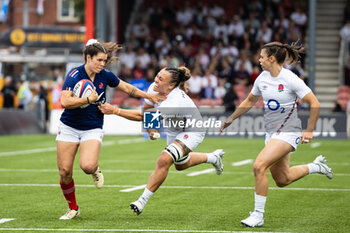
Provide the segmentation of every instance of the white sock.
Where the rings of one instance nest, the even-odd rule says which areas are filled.
[[[217,157],[212,153],[208,153],[206,154],[207,156],[207,162],[205,163],[208,163],[215,164],[217,160]]]
[[[259,195],[255,193],[255,207],[254,211],[255,211],[259,212],[263,214],[264,213],[264,209],[266,202],[266,196]]]
[[[154,193],[149,190],[146,188],[145,189],[143,193],[139,198],[138,200],[144,204],[145,205],[149,199]]]
[[[320,172],[320,168],[319,165],[318,165],[314,163],[311,163],[307,164],[307,165],[309,169],[309,174],[311,174],[315,173]]]

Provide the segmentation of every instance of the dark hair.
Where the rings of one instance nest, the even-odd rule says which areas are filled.
[[[273,56],[275,57],[278,64],[283,64],[285,61],[288,54],[288,59],[290,64],[294,63],[299,62],[300,57],[300,53],[303,53],[304,49],[303,45],[298,43],[301,40],[297,40],[297,41],[292,43],[291,45],[285,44],[283,44],[279,42],[273,42],[266,44],[261,48],[266,50],[265,51],[268,57]]]
[[[87,54],[88,55],[92,56],[91,57],[95,56],[99,53],[102,52],[106,54],[107,54],[107,60],[106,65],[110,64],[113,60],[117,60],[118,58],[113,56],[113,52],[116,51],[117,51],[122,48],[121,46],[116,43],[110,42],[104,42],[100,40],[96,40],[98,41],[98,43],[94,43],[89,45],[85,47],[83,52],[84,56],[84,64],[86,61]]]
[[[188,91],[188,89],[185,85],[185,83],[191,76],[190,70],[186,67],[184,66],[182,66],[177,68],[175,67],[168,67],[164,69],[170,73],[171,73],[171,82],[169,83],[175,83],[175,87],[179,86],[180,88],[181,89],[186,92]]]

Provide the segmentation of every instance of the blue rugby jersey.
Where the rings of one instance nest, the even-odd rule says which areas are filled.
[[[90,104],[89,106],[83,109],[79,107],[74,109],[65,109],[60,119],[63,123],[73,128],[80,130],[87,130],[97,128],[102,128],[103,124],[103,116],[104,116],[98,108],[96,104]],[[102,94],[98,101],[105,101],[106,95],[106,89],[107,85],[111,87],[115,87],[119,85],[120,81],[118,77],[108,70],[102,69],[95,77],[93,83],[96,88],[98,95]],[[84,65],[74,68],[70,71],[68,73],[62,88],[62,90],[72,90],[77,82],[83,79],[87,79],[91,81],[85,70]]]

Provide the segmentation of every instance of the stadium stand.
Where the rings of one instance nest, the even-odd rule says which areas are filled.
[[[307,8],[304,1],[295,1],[285,0],[278,3],[270,0],[262,1],[230,1],[220,0],[186,1],[182,0],[174,1],[154,1],[146,0],[135,14],[135,19],[131,20],[129,40],[126,45],[128,52],[120,56],[128,59],[127,64],[122,62],[122,70],[120,77],[131,80],[130,74],[145,74],[147,69],[156,73],[163,67],[185,65],[191,69],[203,81],[199,83],[201,91],[193,99],[198,106],[219,106],[223,104],[222,98],[232,84],[238,98],[237,105],[241,103],[246,96],[257,76],[261,71],[259,63],[259,50],[263,44],[273,41],[279,41],[283,43],[290,43],[306,36]],[[217,97],[214,93],[218,86],[218,79],[223,79],[226,83],[221,91],[221,97]],[[137,65],[137,61],[147,60],[142,67],[143,73]],[[120,104],[121,98],[114,97],[112,104]],[[260,100],[256,105],[257,108],[264,106]],[[295,18],[305,18],[302,22],[296,22]],[[145,79],[147,83],[151,82],[152,78]],[[298,72],[303,73],[302,65]],[[130,103],[123,100],[123,104]],[[301,64],[304,65],[304,58]],[[140,53],[140,48],[144,49]]]

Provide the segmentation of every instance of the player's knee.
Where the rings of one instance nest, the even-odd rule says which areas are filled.
[[[176,164],[175,165],[176,170],[180,171],[184,170],[189,166],[187,166],[183,164],[180,165]]]
[[[62,180],[68,179],[72,177],[72,171],[68,169],[64,168],[59,168],[59,173]]]
[[[165,157],[161,156],[160,157],[157,161],[156,167],[159,169],[167,169],[171,166],[172,162],[171,160],[169,161],[170,160]]]
[[[266,169],[262,162],[256,161],[255,162],[253,166],[254,175],[264,174],[262,173],[266,172]]]
[[[290,182],[287,178],[283,177],[281,178],[275,179],[275,182],[278,187],[283,187],[287,186]]]
[[[288,183],[288,182],[282,180],[279,180],[275,181],[275,182],[278,187],[284,187],[289,184]]]
[[[88,164],[81,164],[80,166],[83,171],[87,174],[91,174],[95,172],[97,168],[97,165],[93,164],[86,163]]]

